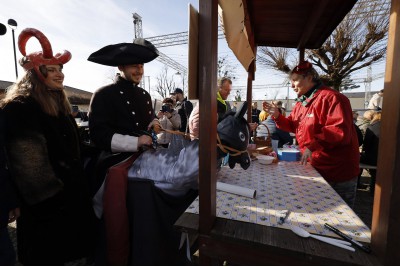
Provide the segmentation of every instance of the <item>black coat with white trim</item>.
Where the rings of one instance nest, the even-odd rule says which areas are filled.
[[[143,131],[147,131],[147,127],[154,117],[154,111],[152,105],[151,97],[148,92],[134,84],[118,76],[115,83],[103,87],[99,89],[93,94],[90,106],[89,123],[91,139],[98,148],[111,152],[111,141],[114,134],[137,136],[143,135]]]

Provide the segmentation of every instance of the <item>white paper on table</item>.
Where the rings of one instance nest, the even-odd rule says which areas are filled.
[[[255,189],[251,189],[235,185],[228,184],[220,182],[217,182],[217,187],[216,185],[217,190],[218,190],[234,194],[251,198],[255,198],[256,196],[256,191]]]

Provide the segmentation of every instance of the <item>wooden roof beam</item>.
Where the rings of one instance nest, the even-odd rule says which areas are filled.
[[[247,0],[242,0],[244,13],[244,22],[245,26],[248,36],[248,40],[251,48],[255,56],[256,56],[256,50],[254,31],[253,24],[251,20],[251,17],[249,13],[249,4]],[[247,93],[246,98],[248,103],[247,112],[247,120],[252,123],[252,109],[251,105],[252,101],[252,83],[255,79],[256,60],[256,57],[255,57],[253,61],[249,67],[248,72],[247,89]]]
[[[315,6],[315,7],[307,22],[306,27],[303,31],[303,33],[299,41],[297,48],[299,50],[306,47],[308,41],[318,22],[322,16],[326,7],[328,3],[328,0],[322,0],[317,3],[319,4]]]
[[[251,17],[249,13],[249,4],[247,0],[244,0],[242,1],[244,13],[244,23],[248,36],[248,41],[254,53],[255,51],[255,42],[253,26],[252,27],[253,23],[251,21]]]

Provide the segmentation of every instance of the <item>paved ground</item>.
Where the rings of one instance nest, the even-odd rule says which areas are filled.
[[[370,193],[370,188],[369,184],[370,180],[370,177],[367,171],[364,171],[361,178],[361,182],[360,186],[357,190],[357,195],[354,208],[355,213],[359,216],[368,227],[371,228],[372,216],[373,201],[373,197]],[[14,245],[16,246],[16,227],[15,223],[9,225],[9,231],[11,235],[12,240],[14,241]],[[85,265],[86,261],[84,260],[80,260],[72,262],[66,264],[68,265]],[[16,265],[21,265],[20,263]]]
[[[370,191],[370,176],[367,171],[364,170],[364,171],[360,180],[362,182],[357,190],[357,195],[354,208],[353,209],[355,212],[363,221],[369,228],[371,228],[372,218],[373,201],[373,197]]]

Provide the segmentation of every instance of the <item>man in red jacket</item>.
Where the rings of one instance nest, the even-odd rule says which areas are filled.
[[[321,82],[318,74],[309,62],[303,61],[291,71],[290,76],[292,87],[298,96],[296,105],[288,117],[286,118],[280,114],[278,109],[275,105],[264,102],[263,109],[272,114],[278,128],[287,131],[295,133],[302,154],[301,161],[302,164],[309,162],[325,179],[350,206],[353,206],[356,193],[357,176],[359,171],[359,154],[357,136],[353,123],[351,106],[348,98],[339,92],[323,85]]]

